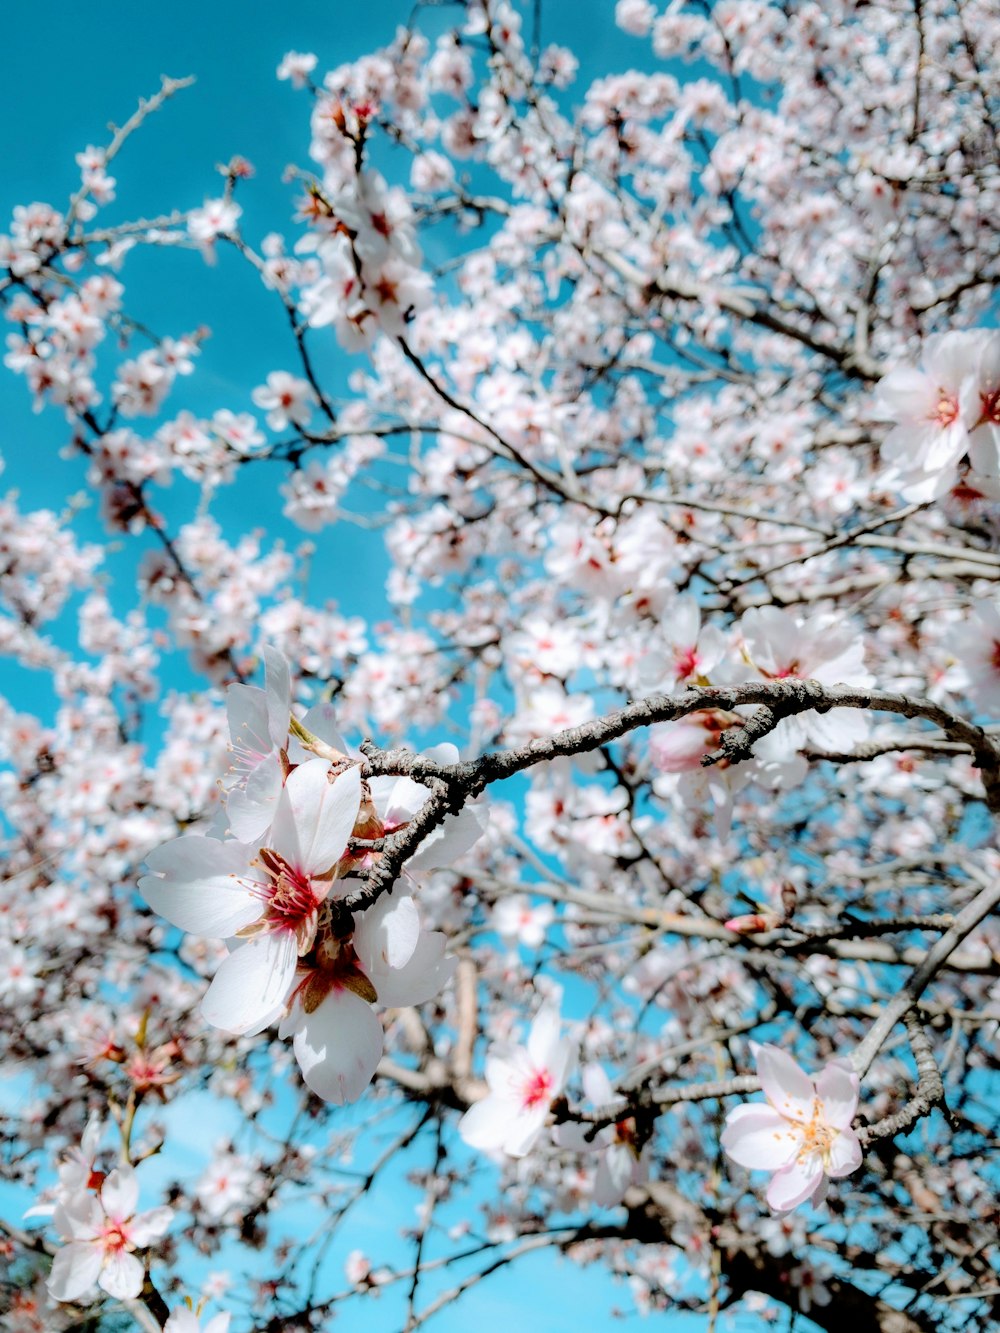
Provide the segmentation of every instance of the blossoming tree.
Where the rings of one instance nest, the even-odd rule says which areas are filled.
[[[79,505],[3,499],[0,648],[51,684],[50,709],[0,708],[5,843],[0,891],[0,1050],[18,1094],[6,1099],[0,1322],[6,1329],[314,1330],[371,1296],[365,1327],[413,1330],[539,1250],[613,1273],[625,1308],[698,1312],[713,1331],[735,1312],[757,1328],[799,1312],[821,1328],[895,1333],[996,1327],[1000,847],[1000,333],[992,328],[1000,266],[1000,9],[995,0],[621,0],[607,12],[634,41],[636,69],[579,86],[572,51],[539,40],[545,3],[420,6],[379,52],[325,72],[311,54],[286,53],[277,72],[301,91],[302,154],[289,191],[288,235],[264,234],[240,202],[246,159],[207,174],[204,205],[141,219],[116,217],[112,167],[187,80],[169,78],[106,143],[82,148],[73,197],[19,206],[0,245],[6,359],[98,507],[113,557],[80,534]],[[129,313],[129,270],[140,247],[168,274],[184,247],[264,288],[287,339],[281,364],[206,414],[189,406],[205,335],[194,289],[187,326],[164,329]],[[279,513],[316,539],[356,524],[357,567],[307,569],[313,547],[286,550],[266,530]],[[361,579],[374,543],[392,565],[368,622],[337,609],[344,578]],[[209,1106],[240,1123],[194,1171],[176,1142]],[[253,477],[260,485],[241,531],[214,512]],[[373,1198],[382,1223],[375,1244],[352,1245],[352,1221]]]

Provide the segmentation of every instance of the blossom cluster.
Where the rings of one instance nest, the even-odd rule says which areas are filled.
[[[351,838],[378,839],[407,825],[430,794],[410,779],[362,779],[360,770],[322,705],[299,721],[293,717],[289,663],[278,650],[265,646],[266,687],[233,684],[228,691],[228,712],[232,758],[216,828],[210,834],[185,835],[151,852],[139,888],[147,903],[173,925],[195,936],[228,939],[230,948],[201,1004],[207,1021],[232,1034],[253,1034],[277,1022],[281,1036],[289,1036],[306,1084],[322,1099],[338,1103],[356,1100],[370,1083],[382,1053],[382,1027],[371,1005],[393,1007],[420,1004],[437,994],[453,972],[454,960],[445,956],[445,935],[423,929],[412,895],[401,887],[356,914],[346,933],[331,908],[358,885],[357,870],[374,866],[380,853],[352,850]],[[470,806],[431,833],[408,863],[409,874],[446,864],[480,837],[482,812]],[[446,746],[437,758],[458,758]]]

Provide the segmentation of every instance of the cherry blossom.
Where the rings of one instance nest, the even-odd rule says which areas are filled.
[[[894,469],[892,474],[905,498],[919,500],[938,498],[953,481],[957,462],[969,448],[969,432],[978,421],[977,372],[983,349],[983,337],[977,333],[961,334],[949,333],[927,339],[922,350],[921,369],[902,365],[888,374],[879,384],[879,397],[885,408],[898,422],[882,442],[882,458]]]
[[[471,1147],[487,1151],[502,1151],[514,1157],[523,1157],[534,1147],[542,1133],[553,1102],[563,1092],[575,1059],[575,1049],[571,1039],[559,1036],[561,1023],[558,1008],[545,1004],[532,1022],[526,1046],[496,1045],[487,1056],[486,1077],[489,1090],[485,1098],[470,1108],[460,1120],[459,1132]]]
[[[815,1079],[810,1078],[782,1048],[769,1044],[756,1046],[754,1053],[767,1105],[745,1104],[728,1112],[721,1142],[727,1154],[741,1166],[775,1172],[767,1191],[767,1201],[775,1212],[787,1212],[808,1201],[817,1204],[825,1197],[828,1179],[838,1179],[857,1171],[862,1161],[861,1145],[851,1128],[858,1102],[859,1079],[846,1062],[829,1062]]]
[[[85,1295],[95,1283],[110,1295],[125,1300],[139,1296],[144,1278],[144,1267],[135,1250],[146,1248],[166,1232],[173,1218],[173,1210],[165,1206],[136,1214],[140,1184],[135,1172],[130,1166],[120,1166],[109,1174],[96,1194],[82,1193],[68,1199],[57,1207],[54,1219],[57,1230],[67,1243],[57,1252],[47,1286],[52,1295],[59,1301],[74,1301]]]
[[[17,205],[0,233],[5,366],[35,414],[8,452],[0,516],[0,651],[11,674],[0,716],[4,844],[0,894],[0,1060],[12,1073],[5,1172],[40,1230],[0,1229],[2,1326],[39,1333],[71,1321],[46,1293],[43,1253],[57,1238],[56,1279],[142,1274],[149,1245],[106,1228],[125,1171],[183,1218],[126,1315],[159,1327],[183,1292],[246,1298],[209,1327],[366,1321],[348,1306],[379,1296],[393,1325],[422,1324],[446,1292],[431,1275],[462,1259],[456,1298],[523,1252],[606,1269],[623,1312],[735,1310],[760,1322],[794,1316],[982,1333],[994,1323],[983,1275],[997,1267],[993,1120],[997,851],[1000,466],[996,138],[1000,20],[987,0],[873,6],[803,0],[627,0],[588,8],[586,29],[518,0],[415,9],[371,51],[281,52],[251,91],[287,121],[287,173],[183,154],[198,183],[171,199],[149,122],[188,82],[170,78],[115,107],[105,80],[83,87],[87,123],[119,126],[59,166],[38,160],[38,199]],[[758,1059],[766,1098],[731,1115],[722,1145],[772,1181],[717,1172],[720,1103],[747,1087],[745,1043],[772,1038],[778,1019],[789,1025]],[[879,1166],[841,1191],[835,1225],[809,1210],[767,1218],[845,1171],[869,1142]],[[851,1131],[858,1078],[836,1060],[813,1079],[797,1068],[815,1052],[848,1051],[865,1084],[865,1128]],[[192,251],[225,257],[225,300],[184,276]],[[205,142],[233,140],[220,70],[222,96],[200,102]],[[348,1257],[362,1192],[386,1232]],[[135,161],[164,187],[133,217]],[[195,1294],[167,1323],[192,1333],[207,1321]],[[90,1280],[75,1319],[99,1322],[106,1292]],[[286,1224],[305,1205],[325,1220],[306,1234]],[[862,1233],[875,1272],[862,1272],[851,1239]],[[942,1082],[959,1129],[937,1114]],[[259,356],[241,379],[242,336]],[[948,1275],[915,1291],[913,1272]]]
[[[297,958],[308,953],[315,941],[320,908],[335,886],[339,862],[357,818],[361,792],[358,768],[351,766],[330,782],[326,763],[317,759],[298,766],[289,776],[278,799],[268,845],[259,846],[192,835],[169,842],[146,858],[151,873],[140,880],[139,887],[148,904],[173,924],[194,935],[233,937],[233,948],[215,976],[201,1007],[207,1021],[230,1032],[250,1032],[266,1026],[281,1013],[294,980]]]

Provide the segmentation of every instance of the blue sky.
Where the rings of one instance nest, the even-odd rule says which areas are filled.
[[[221,189],[214,165],[241,153],[255,165],[256,177],[240,187],[244,231],[254,243],[272,229],[291,235],[292,188],[280,182],[286,163],[307,164],[309,98],[274,79],[276,64],[289,48],[317,52],[320,72],[384,43],[413,9],[411,0],[296,0],[290,4],[175,1],[161,6],[111,0],[83,5],[54,0],[41,24],[32,7],[15,7],[4,17],[4,169],[0,177],[0,217],[8,218],[13,205],[43,199],[61,208],[80,180],[73,156],[88,143],[106,143],[108,121],[123,122],[134,110],[137,97],[156,91],[161,73],[198,79],[133,138],[113,166],[119,199],[102,214],[107,223],[197,205]],[[231,254],[210,270],[194,253],[139,252],[132,253],[123,272],[129,312],[161,334],[177,335],[204,321],[214,329],[194,378],[183,383],[167,407],[209,414],[217,408],[250,409],[250,390],[276,368],[296,369],[286,324],[274,300]],[[628,1306],[627,1294],[597,1269],[539,1256],[491,1280],[432,1324],[441,1333],[466,1329],[478,1318],[492,1329],[507,1321],[553,1333],[617,1326],[608,1312],[613,1304]],[[19,488],[25,507],[62,507],[67,495],[85,485],[81,459],[57,459],[68,432],[58,411],[34,415],[22,382],[0,373],[0,449],[7,466],[1,485]],[[542,41],[565,41],[581,59],[580,88],[596,75],[649,62],[649,47],[614,30],[612,0],[544,0]],[[345,611],[379,618],[383,564],[377,535],[368,539],[367,564],[359,558],[359,533],[339,530],[323,538],[329,568],[368,571],[365,578],[336,576],[321,596],[335,598]],[[212,511],[232,534],[256,510],[262,527],[293,542],[301,536],[281,520],[274,490],[278,475],[266,465],[217,498]],[[23,707],[47,707],[44,682],[0,662],[0,686]],[[382,1218],[376,1207],[360,1210],[351,1234],[377,1258]],[[343,390],[349,365],[330,339],[317,352],[329,383]],[[396,1328],[390,1300],[368,1303],[362,1317],[369,1333]],[[176,520],[190,510],[192,493],[177,484],[162,506]],[[425,16],[425,31],[442,30],[455,20],[456,8],[446,5]],[[678,1330],[704,1327],[704,1321],[661,1315],[653,1324]],[[80,535],[100,539],[100,525],[93,510],[75,524]],[[224,1117],[211,1133],[198,1118],[200,1143],[226,1131]],[[114,559],[130,568],[135,553],[125,551]],[[755,1323],[743,1317],[734,1327],[748,1329]]]

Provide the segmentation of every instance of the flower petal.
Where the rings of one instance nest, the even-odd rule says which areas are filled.
[[[298,766],[288,777],[284,790],[287,794],[297,831],[301,857],[300,868],[309,874],[322,874],[337,863],[345,850],[360,809],[361,791],[360,769],[354,764],[331,782],[328,778],[329,766],[324,760],[315,759]]]
[[[234,683],[226,691],[226,703],[231,741],[237,753],[237,762],[234,766],[238,772],[242,764],[252,763],[270,751],[272,744],[269,732],[266,692],[258,687]]]
[[[172,924],[189,933],[212,938],[230,937],[261,915],[261,903],[249,893],[238,877],[247,876],[250,849],[242,843],[221,841],[197,835],[189,835],[168,842],[147,855],[146,864],[153,873],[139,878],[138,890],[152,909]]]
[[[836,1180],[852,1173],[861,1166],[863,1156],[860,1142],[856,1135],[849,1131],[844,1131],[837,1135],[831,1146],[826,1174]]]
[[[472,847],[484,835],[488,820],[488,808],[484,806],[467,806],[457,815],[448,816],[441,825],[431,831],[420,843],[417,851],[406,863],[406,868],[411,871],[427,871],[449,866]]]
[[[276,1017],[286,1000],[295,975],[297,952],[295,936],[287,930],[257,935],[235,950],[222,962],[202,1002],[202,1014],[209,1023],[231,1033],[242,1034],[260,1030]]]
[[[728,1113],[720,1144],[728,1156],[738,1164],[752,1170],[776,1170],[784,1166],[795,1156],[802,1142],[801,1134],[795,1131],[795,1123],[783,1116],[769,1105],[762,1103],[748,1103],[736,1107]]]
[[[358,1100],[371,1081],[383,1050],[383,1032],[380,1022],[369,1004],[349,990],[334,989],[312,1014],[306,1016],[293,1041],[293,1049],[307,1086],[323,1100],[339,1105]]]
[[[458,1131],[465,1142],[471,1147],[488,1152],[498,1152],[503,1144],[512,1118],[516,1113],[511,1102],[498,1097],[488,1096],[469,1108],[458,1123]]]
[[[133,1243],[139,1248],[145,1248],[154,1240],[165,1234],[173,1221],[174,1211],[171,1207],[164,1205],[145,1212],[134,1218],[130,1227],[130,1236]]]
[[[280,755],[276,751],[265,757],[248,778],[245,787],[237,786],[230,790],[226,799],[226,806],[230,831],[235,838],[246,843],[255,842],[264,834],[274,819],[283,784],[283,773]]]
[[[119,1224],[134,1215],[139,1197],[139,1185],[134,1168],[124,1165],[110,1172],[100,1189],[101,1202],[108,1217]]]
[[[379,990],[379,981],[389,969],[402,968],[412,957],[420,935],[419,912],[411,897],[403,893],[390,896],[384,895],[369,909],[357,916],[353,943],[362,967]]]
[[[527,1040],[527,1051],[531,1063],[537,1067],[549,1068],[555,1059],[559,1048],[561,1019],[559,1009],[550,1003],[545,1003],[539,1010],[533,1021]]]
[[[380,1005],[398,1007],[421,1004],[439,994],[453,975],[457,966],[457,958],[445,955],[447,939],[442,932],[422,932],[409,960],[401,967],[382,972],[372,979],[378,993]]]
[[[762,1088],[769,1102],[781,1114],[790,1119],[807,1120],[811,1117],[815,1095],[814,1083],[787,1052],[775,1045],[766,1043],[756,1047],[754,1052]]]
[[[264,645],[261,654],[265,663],[265,686],[268,732],[275,747],[282,748],[287,744],[290,713],[291,690],[289,664],[283,653],[271,645]]]
[[[132,1300],[139,1296],[142,1289],[144,1278],[144,1266],[135,1255],[123,1250],[106,1254],[103,1268],[99,1280],[99,1286],[110,1295],[121,1300]]]
[[[47,1289],[56,1300],[69,1302],[77,1299],[96,1284],[101,1271],[103,1260],[103,1249],[98,1242],[74,1242],[63,1247],[56,1253],[51,1270],[46,1282]]]
[[[613,1207],[620,1203],[624,1194],[632,1182],[636,1160],[629,1147],[625,1144],[613,1143],[607,1149],[598,1166],[594,1187],[594,1201],[601,1207]]]
[[[826,1065],[816,1079],[816,1091],[822,1105],[825,1118],[828,1124],[839,1130],[849,1130],[857,1109],[860,1081],[856,1072],[846,1062],[834,1061]]]
[[[788,1212],[811,1198],[822,1183],[824,1175],[821,1158],[818,1153],[810,1153],[796,1159],[776,1172],[769,1185],[766,1197],[771,1208],[778,1212]]]

